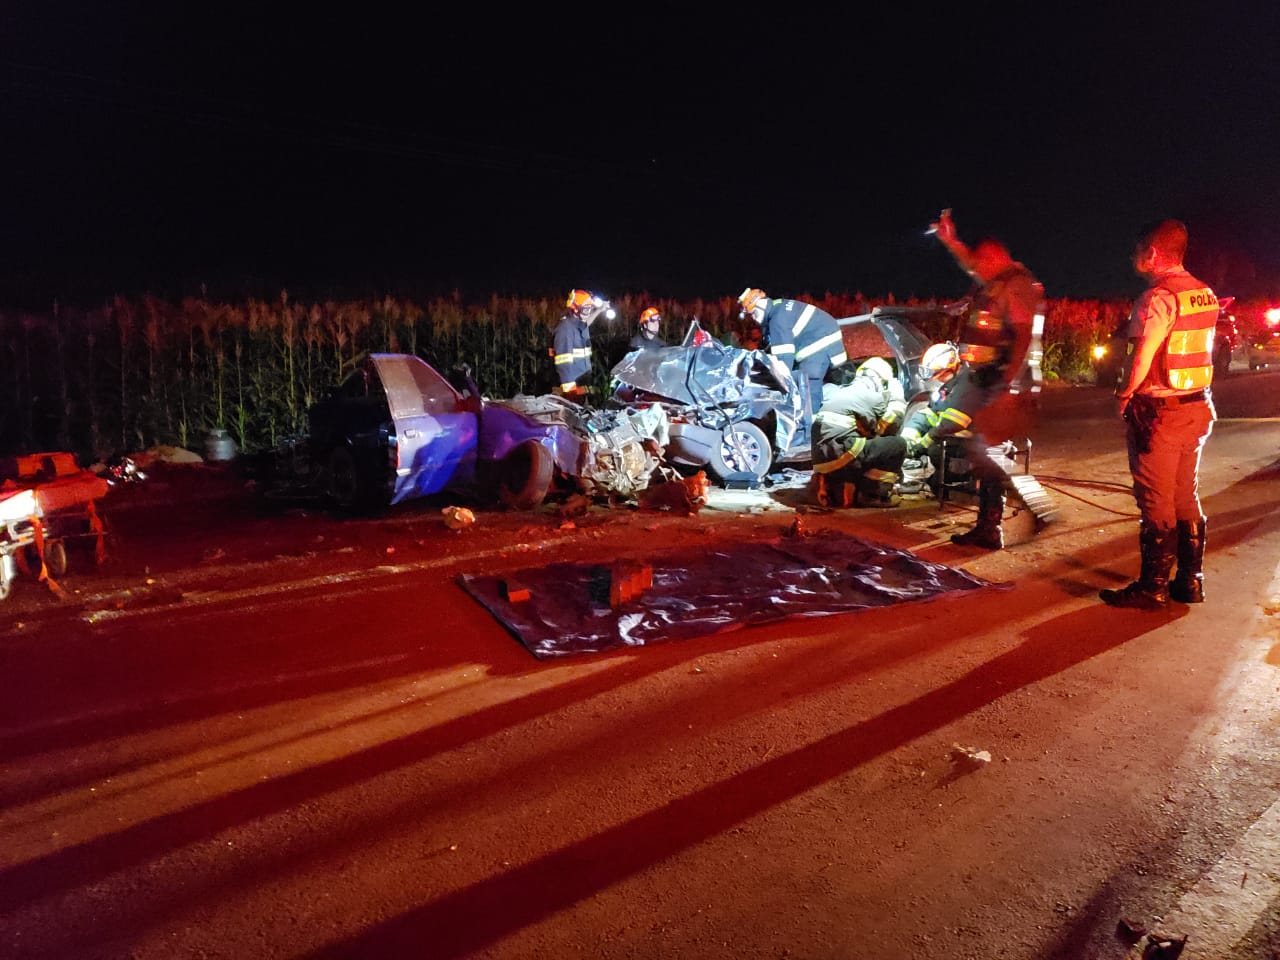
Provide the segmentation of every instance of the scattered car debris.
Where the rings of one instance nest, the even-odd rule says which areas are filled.
[[[951,757],[953,761],[977,768],[991,762],[992,757],[989,751],[962,745],[958,743],[953,743],[951,749]]]
[[[465,507],[451,505],[441,509],[446,527],[455,531],[460,531],[474,524],[476,519],[473,511]]]

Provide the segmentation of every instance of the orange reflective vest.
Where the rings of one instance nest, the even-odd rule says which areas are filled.
[[[1159,288],[1172,293],[1176,301],[1176,318],[1163,349],[1159,366],[1166,385],[1173,390],[1190,392],[1203,389],[1211,384],[1213,373],[1212,359],[1213,341],[1219,309],[1218,299],[1212,290],[1185,271],[1162,279]]]

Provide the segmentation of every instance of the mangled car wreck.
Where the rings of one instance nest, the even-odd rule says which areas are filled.
[[[678,466],[705,467],[721,480],[744,474],[757,480],[768,474],[775,463],[809,459],[808,443],[797,449],[792,444],[806,415],[805,400],[785,365],[762,351],[728,347],[714,340],[693,321],[682,345],[630,353],[612,369],[614,403],[630,408],[660,407],[669,422],[669,439],[664,452],[665,460]]]
[[[525,397],[503,402],[484,399],[467,371],[459,371],[450,381],[417,356],[401,354],[371,354],[323,400],[309,408],[307,434],[290,438],[262,457],[254,470],[262,490],[269,499],[320,499],[341,509],[369,511],[437,494],[450,493],[523,509],[535,507],[556,489],[627,498],[644,488],[658,465],[657,455],[666,429],[660,415],[621,411],[586,412],[557,397]]]

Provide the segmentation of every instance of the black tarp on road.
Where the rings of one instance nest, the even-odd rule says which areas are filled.
[[[701,636],[792,617],[829,615],[938,597],[953,592],[992,587],[990,582],[953,568],[920,559],[910,552],[858,539],[834,530],[822,530],[809,535],[736,545],[725,549],[669,553],[638,561],[652,566],[652,587],[615,609],[608,600],[609,565],[562,563],[523,570],[504,576],[459,575],[458,583],[497,618],[536,658],[543,659]],[[508,584],[528,589],[528,600],[508,601]]]

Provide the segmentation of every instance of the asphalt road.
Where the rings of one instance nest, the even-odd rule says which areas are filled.
[[[379,519],[345,520],[307,511],[263,515],[228,473],[157,471],[149,483],[107,498],[113,557],[104,570],[68,575],[59,596],[25,581],[0,611],[0,957],[278,957],[1115,958],[1140,956],[1150,938],[1187,936],[1183,958],[1272,960],[1280,949],[1280,373],[1233,373],[1216,386],[1220,416],[1201,473],[1209,524],[1208,603],[1156,613],[1113,611],[1095,600],[1098,588],[1127,582],[1137,570],[1136,527],[1119,427],[1101,390],[1050,390],[1031,462],[1061,504],[1062,520],[1031,540],[1022,516],[1006,523],[1013,546],[996,554],[954,548],[947,535],[971,521],[970,506],[918,500],[893,510],[813,511],[803,489],[717,497],[695,518],[599,508],[577,518],[481,512],[474,528],[449,532],[434,509],[399,510]],[[455,575],[670,552],[694,555],[788,530],[800,509],[809,528],[830,526],[969,571],[1005,587],[835,617],[795,620],[613,653],[537,662],[454,583]],[[987,751],[990,762],[964,762],[962,750]]]

